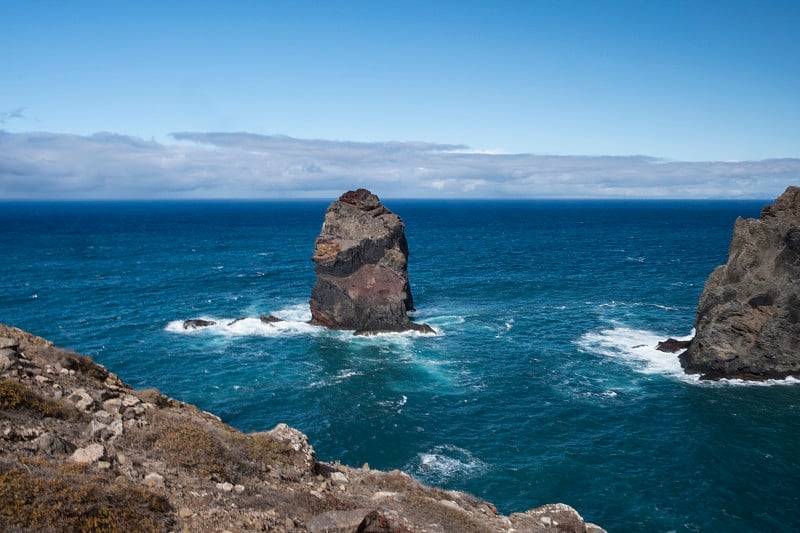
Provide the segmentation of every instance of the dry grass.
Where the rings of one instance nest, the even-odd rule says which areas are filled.
[[[273,466],[289,466],[293,464],[289,455],[289,451],[285,446],[269,436],[262,434],[255,434],[253,435],[247,435],[248,455],[258,468],[263,471]]]
[[[184,423],[172,426],[165,427],[154,444],[154,449],[162,453],[169,463],[179,465],[186,468],[195,470],[203,476],[227,476],[232,465],[230,459],[230,450],[227,445],[205,428],[193,423]]]
[[[214,420],[204,422],[186,422],[166,412],[157,412],[151,417],[149,426],[129,431],[118,444],[121,448],[129,447],[133,449],[150,450],[169,464],[198,472],[201,476],[232,481],[240,477],[257,476],[261,473],[277,468],[283,470],[292,467],[291,452],[285,445],[265,434],[243,434]]]
[[[167,531],[173,523],[171,507],[166,499],[131,483],[114,481],[110,476],[90,473],[85,467],[78,465],[54,465],[40,459],[26,461],[0,464],[0,500],[3,504],[0,508],[0,530],[7,531],[119,532],[128,531]]]
[[[32,389],[14,380],[5,379],[0,382],[0,409],[7,410],[27,410],[40,416],[74,420],[80,418],[81,414],[73,407],[63,402],[43,397]]]
[[[404,501],[407,507],[407,511],[413,514],[424,523],[438,523],[444,525],[447,531],[462,533],[486,533],[490,530],[480,521],[472,517],[466,512],[455,509],[443,504],[436,500],[418,493],[404,494]]]
[[[58,361],[62,367],[84,375],[99,382],[103,382],[109,375],[109,372],[104,368],[96,363],[90,358],[85,356],[51,347],[43,349],[44,355],[47,359]]]

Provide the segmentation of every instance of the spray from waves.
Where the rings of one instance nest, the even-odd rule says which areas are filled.
[[[310,383],[306,388],[312,389],[332,386],[340,384],[350,378],[356,376],[361,376],[365,374],[361,371],[348,368],[340,370],[333,376]]]
[[[444,484],[454,481],[461,481],[479,476],[488,470],[489,466],[467,450],[451,444],[437,446],[426,452],[417,454],[413,460],[405,466],[404,470],[424,482],[440,484]]]
[[[404,410],[402,409],[406,404],[409,398],[405,395],[401,395],[400,400],[390,400],[378,401],[376,404],[384,408],[394,411],[399,414]]]
[[[213,325],[200,328],[184,328],[184,320],[173,320],[166,325],[165,330],[172,333],[188,335],[205,335],[231,337],[276,337],[302,335],[318,335],[321,329],[308,323],[311,317],[307,304],[295,304],[276,312],[275,316],[282,320],[277,322],[265,322],[257,317],[241,317],[237,318],[208,316],[199,316],[201,320],[213,322]]]
[[[438,315],[427,313],[426,314],[418,313],[419,314],[412,315],[421,322],[423,322],[429,325],[438,333],[443,329],[465,323],[465,317],[460,315]]]
[[[231,337],[251,337],[255,336],[266,337],[276,337],[298,335],[312,335],[319,334],[319,328],[305,322],[286,320],[280,322],[268,323],[263,322],[258,318],[247,317],[243,318],[222,318],[207,316],[201,316],[201,320],[214,321],[213,325],[200,328],[184,328],[184,320],[171,321],[166,325],[165,330],[172,333],[190,335],[209,335]]]
[[[364,336],[353,336],[350,330],[331,330],[318,326],[310,324],[311,315],[306,302],[291,305],[272,314],[281,321],[271,322],[264,322],[259,318],[250,316],[236,318],[205,315],[197,317],[201,320],[214,322],[213,325],[197,328],[190,327],[184,328],[184,319],[171,321],[164,327],[165,331],[178,334],[193,335],[209,335],[233,337],[249,337],[253,336],[272,337],[303,335],[329,335],[360,342],[369,342],[376,339],[381,340],[394,340],[402,343],[404,339],[419,337],[429,337],[441,335],[442,331],[440,327],[433,326],[434,334],[411,330],[400,332],[382,332]]]
[[[660,374],[689,384],[707,386],[766,386],[799,384],[800,380],[791,377],[780,380],[755,381],[736,379],[723,379],[716,381],[700,380],[698,375],[689,375],[684,372],[676,354],[662,352],[656,349],[658,343],[668,337],[654,332],[618,326],[607,329],[585,333],[575,343],[581,350],[610,358],[628,366],[637,372],[644,374]],[[695,335],[693,331],[690,335],[678,338],[678,340],[690,340]]]

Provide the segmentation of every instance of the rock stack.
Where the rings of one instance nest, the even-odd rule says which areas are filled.
[[[431,333],[433,328],[411,322],[407,313],[413,310],[413,301],[407,273],[408,248],[402,220],[383,205],[377,196],[364,188],[344,194],[327,209],[321,231],[316,240],[313,256],[317,278],[309,301],[312,318],[312,323],[335,329],[355,330],[356,334],[414,330]]]
[[[792,375],[800,377],[800,187],[790,186],[774,203],[763,208],[759,219],[736,219],[727,263],[716,268],[707,280],[698,305],[695,322],[696,333],[688,348],[679,358],[687,373],[698,373],[707,379],[730,378],[757,379],[780,378]]]

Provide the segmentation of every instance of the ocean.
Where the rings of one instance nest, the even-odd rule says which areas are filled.
[[[399,468],[434,486],[467,491],[495,503],[502,513],[519,512],[550,502],[565,502],[610,531],[796,531],[800,526],[800,387],[794,379],[755,384],[735,381],[708,383],[683,374],[675,356],[654,350],[659,339],[691,336],[696,305],[707,275],[725,259],[735,217],[756,217],[766,201],[383,201],[405,221],[410,253],[409,270],[417,320],[434,326],[437,335],[411,333],[358,337],[309,325],[308,299],[314,280],[311,252],[329,201],[0,202],[0,322],[26,329],[93,358],[137,388],[155,387],[169,396],[196,404],[243,431],[267,430],[282,421],[305,432],[322,460],[389,470]],[[218,325],[198,330],[183,330],[183,320],[208,318]],[[285,319],[276,325],[259,322],[261,313]]]

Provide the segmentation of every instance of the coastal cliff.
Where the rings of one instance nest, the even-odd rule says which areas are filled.
[[[415,330],[423,332],[434,332],[429,326],[412,323],[407,314],[414,309],[407,268],[409,251],[402,220],[382,204],[377,196],[365,189],[346,192],[328,207],[320,233],[316,240],[312,259],[315,264],[316,278],[309,303],[313,323],[335,329],[352,329],[359,335],[379,332]]]
[[[800,376],[800,187],[790,186],[773,204],[764,207],[758,219],[736,219],[726,264],[716,268],[708,278],[698,304],[695,322],[696,333],[686,351],[678,357],[686,373],[701,374],[704,379],[732,378],[753,379],[783,378],[789,376]]]
[[[16,328],[0,325],[0,502],[0,531],[240,531],[372,533],[433,532],[549,532],[602,533],[604,529],[585,522],[575,510],[565,504],[551,504],[508,516],[500,515],[492,504],[465,493],[426,487],[400,471],[384,472],[319,461],[304,434],[281,423],[269,431],[245,434],[223,423],[218,417],[153,390],[134,390],[113,373],[84,356],[57,348],[46,340]]]

